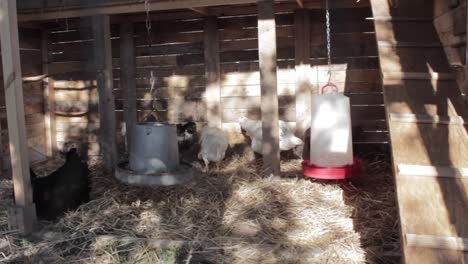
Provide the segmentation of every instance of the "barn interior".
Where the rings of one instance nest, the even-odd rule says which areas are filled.
[[[467,261],[468,156],[466,79],[466,1],[330,0],[234,0],[229,2],[214,0],[131,1],[83,0],[12,1],[0,0],[1,53],[2,57],[0,112],[1,144],[0,261],[32,263],[36,261],[94,263],[251,263],[462,263]],[[229,148],[223,161],[207,170],[192,149],[182,149],[181,157],[193,166],[193,181],[178,186],[152,187],[131,186],[114,178],[116,166],[128,157],[128,147],[134,140],[130,127],[150,119],[171,123],[195,122],[198,130],[206,126],[221,128],[228,136]],[[303,178],[301,168],[302,154],[279,152],[277,120],[283,120],[307,145],[306,132],[310,124],[310,100],[329,82],[336,84],[340,92],[350,99],[354,154],[365,162],[361,177],[347,181],[321,181]],[[75,147],[91,169],[91,200],[55,222],[36,221],[28,167],[46,175],[64,163],[62,152]],[[263,155],[253,154],[248,137],[241,130],[238,119],[243,116],[262,121],[264,131],[272,133],[262,141]],[[330,43],[327,42],[326,10],[330,13]],[[329,69],[327,49],[328,43],[331,51]]]

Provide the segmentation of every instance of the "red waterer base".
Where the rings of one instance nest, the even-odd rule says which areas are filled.
[[[342,167],[330,168],[324,167],[320,167],[310,164],[309,160],[305,160],[302,162],[303,174],[304,176],[317,179],[330,180],[335,180],[346,179],[354,177],[359,175],[362,171],[362,161],[358,159],[354,159],[354,164]]]

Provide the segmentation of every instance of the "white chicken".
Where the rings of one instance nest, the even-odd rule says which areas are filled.
[[[200,140],[199,140],[201,147],[200,151],[198,155],[198,159],[203,159],[206,168],[208,166],[210,162],[218,162],[224,159],[226,151],[228,147],[228,139],[224,131],[218,128],[212,127],[204,127],[200,133]]]
[[[251,146],[254,152],[262,155],[262,125],[261,121],[248,119],[247,117],[239,117],[239,123],[242,129],[246,131],[246,135],[251,138]],[[303,145],[303,141],[299,138],[295,136],[293,132],[289,127],[285,121],[279,120],[279,143],[280,151],[286,151],[295,148],[296,146]]]

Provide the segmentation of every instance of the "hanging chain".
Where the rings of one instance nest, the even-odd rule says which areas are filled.
[[[145,25],[146,25],[147,32],[149,35],[151,28],[151,23],[150,10],[151,12],[150,4],[149,0],[145,0],[144,4],[146,15]]]
[[[326,0],[326,27],[327,49],[327,53],[328,73],[328,83],[330,83],[332,73],[331,58],[331,39],[330,34],[331,36],[330,29],[330,17],[329,6],[329,2],[330,1]]]
[[[154,75],[154,73],[152,69],[150,72],[151,77],[150,80],[151,87],[150,89],[150,93],[152,96],[154,87],[155,86],[156,78]]]
[[[338,88],[335,84],[331,83],[332,75],[331,53],[331,38],[330,15],[329,4],[329,0],[326,0],[326,28],[327,48],[327,58],[328,70],[327,72],[328,76],[328,80],[326,84],[319,90],[323,94],[326,88],[333,88],[334,92],[339,92]]]
[[[153,46],[151,33],[152,25],[150,14],[151,9],[149,0],[145,0],[144,2],[146,17],[145,24],[147,32],[148,44],[149,51],[151,52],[152,46]],[[152,69],[150,72],[150,93],[151,107],[151,111],[145,119],[150,115],[157,110],[155,99],[153,95],[153,91],[155,86],[156,80],[153,70]],[[153,62],[151,54],[149,57],[150,66],[153,66]]]
[[[147,32],[148,45],[149,51],[151,51],[153,43],[152,42],[152,37],[151,33],[152,25],[150,14],[151,9],[149,0],[145,0],[145,7],[146,17],[145,24]],[[153,65],[152,62],[152,56],[150,56],[151,67]]]
[[[60,15],[64,10],[66,5],[66,0],[61,0],[60,3],[59,11]],[[68,17],[65,17],[64,21],[65,23],[65,27],[66,31],[69,31]],[[43,13],[43,9],[42,8],[41,13]],[[58,18],[56,21],[58,22]]]

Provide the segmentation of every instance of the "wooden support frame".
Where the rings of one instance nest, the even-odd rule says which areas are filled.
[[[116,132],[115,103],[113,92],[112,54],[110,25],[109,16],[105,15],[92,16],[92,21],[94,41],[94,52],[97,74],[97,82],[99,98],[99,107],[98,105],[100,120],[100,150],[103,156],[105,166],[109,169],[114,170],[117,162]]]
[[[221,97],[221,77],[220,66],[219,43],[219,39],[217,19],[216,17],[205,17],[204,32],[204,49],[205,65],[206,87],[205,98],[207,109],[207,121],[209,126],[221,128],[222,124]]]
[[[463,91],[465,94],[465,103],[467,103],[468,105],[468,94],[467,96],[468,90],[468,15],[466,15],[466,20],[465,25],[466,23],[465,38],[465,63],[464,76],[464,80],[463,87],[464,87]],[[466,5],[466,12],[468,12],[468,2]]]
[[[410,176],[431,177],[461,178],[466,179],[468,178],[468,168],[462,168],[444,167],[428,166],[418,165],[398,164],[397,169],[398,167],[398,175]]]
[[[296,0],[297,3],[300,8],[304,8],[304,4],[303,0]]]
[[[46,77],[43,81],[44,111],[44,117],[46,132],[46,155],[51,157],[55,154],[57,149],[55,115],[55,94],[52,77]],[[48,76],[49,72],[49,40],[50,32],[46,29],[42,29],[41,38],[42,67],[42,69],[44,76]]]
[[[383,79],[386,80],[456,80],[456,75],[453,73],[425,72],[383,72]]]
[[[409,234],[405,234],[406,244],[410,247],[432,248],[437,249],[441,249],[463,251],[468,251],[468,238],[454,237],[445,237],[429,235]]]
[[[145,3],[140,2],[138,3],[115,4],[90,7],[53,10],[46,12],[34,12],[20,15],[19,17],[20,21],[24,21],[45,20],[63,18],[69,18],[87,16],[120,14],[145,12]],[[173,0],[171,1],[165,1],[151,2],[150,7],[151,11],[166,10],[182,9],[203,8],[211,6],[220,6],[228,4],[232,5],[237,4],[244,4],[255,3],[255,0],[231,0],[227,4],[225,0]]]
[[[205,16],[209,16],[210,15],[210,11],[208,7],[192,7],[194,8],[189,8],[193,11],[200,14]]]
[[[260,75],[261,97],[262,133],[262,144],[263,164],[265,175],[279,176],[280,172],[279,128],[279,119],[277,81],[277,58],[276,35],[276,28],[274,8],[274,4],[273,0],[257,0],[258,16],[258,43],[259,61]]]
[[[389,113],[389,120],[395,122],[421,123],[424,124],[435,124],[456,125],[462,125],[466,124],[462,116],[449,116],[429,115],[425,115],[405,114]]]
[[[310,79],[309,77],[311,72],[310,61],[310,20],[309,11],[304,9],[296,10],[294,14],[295,50],[295,60],[296,82],[296,133],[300,138],[304,138],[304,134],[306,130],[310,125],[311,98],[312,94]]]
[[[135,2],[131,3],[119,3],[80,7],[74,6],[70,8],[47,8],[43,9],[41,5],[38,8],[21,10],[23,13],[19,13],[19,21],[24,22],[30,21],[47,20],[69,18],[98,15],[102,14],[111,15],[137,13],[145,12],[145,4],[142,2]],[[227,10],[220,6],[230,5],[228,9],[234,8],[239,9],[249,9],[256,6],[235,6],[238,5],[255,4],[257,0],[233,0],[229,1],[221,0],[167,0],[163,1],[151,2],[150,9],[153,11],[174,10],[181,9],[196,9],[212,7],[209,11],[210,15],[223,15]],[[346,0],[338,0],[330,2],[330,8],[358,8],[370,6],[369,0],[362,0],[358,2]],[[322,9],[326,6],[324,1],[311,1],[307,2],[302,0],[303,8],[312,9]],[[277,6],[279,10],[289,10],[297,7],[298,3],[297,1],[290,2],[276,1],[281,2],[281,6]],[[168,16],[159,14],[153,14],[151,20],[161,20]],[[125,17],[123,17],[115,23],[122,23],[122,19],[129,19]]]
[[[18,228],[24,233],[29,233],[33,231],[36,219],[35,207],[33,203],[32,190],[30,179],[28,151],[26,132],[22,82],[21,76],[22,76],[21,68],[17,17],[16,10],[16,1],[6,0],[0,0],[0,34],[2,54],[3,76],[7,114],[8,129],[10,142],[9,146],[10,150],[16,207],[11,213],[12,225]]]
[[[126,143],[127,153],[129,150],[129,146],[133,146],[134,140],[134,129],[137,123],[136,88],[136,64],[135,59],[134,34],[134,28],[132,22],[127,22],[120,25],[120,57],[121,79],[121,83],[123,91],[124,101],[123,100],[124,118],[126,129]]]

